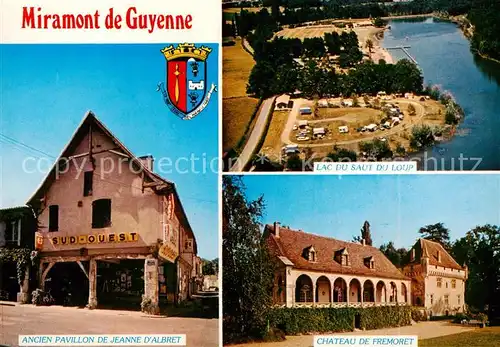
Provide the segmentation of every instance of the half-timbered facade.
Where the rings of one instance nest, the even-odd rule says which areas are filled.
[[[36,237],[36,244],[40,258],[39,286],[52,291],[52,295],[63,297],[69,292],[74,300],[80,302],[85,301],[91,309],[99,304],[116,306],[117,300],[125,304],[146,298],[157,308],[162,297],[168,301],[183,301],[196,289],[193,283],[199,271],[196,240],[185,213],[173,182],[168,181],[153,172],[153,156],[136,157],[89,111],[47,177],[27,203],[37,212],[39,225]]]

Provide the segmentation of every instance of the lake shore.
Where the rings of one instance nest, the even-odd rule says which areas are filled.
[[[388,26],[384,28],[375,28],[370,35],[370,39],[372,40],[373,44],[373,49],[371,55],[371,59],[377,64],[381,59],[385,60],[387,64],[394,64],[395,60],[394,59],[387,49],[382,46],[382,42],[385,31],[388,30]]]

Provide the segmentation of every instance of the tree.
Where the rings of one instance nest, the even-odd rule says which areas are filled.
[[[431,126],[425,125],[417,125],[412,128],[412,133],[410,139],[410,146],[414,149],[421,149],[426,147],[431,146],[435,143],[435,138]]]
[[[260,223],[264,208],[264,202],[262,197],[252,201],[247,198],[241,176],[223,176],[223,237],[222,241],[224,273],[223,280],[223,296],[224,344],[239,341],[250,338],[262,338],[266,332],[267,316],[272,300],[272,291],[274,279],[274,268],[265,241],[262,237],[260,230]]]
[[[416,114],[416,110],[415,107],[411,102],[408,106],[408,111],[410,116],[414,116]]]
[[[375,27],[385,27],[387,25],[387,21],[384,20],[379,17],[378,17],[374,19],[373,23]]]
[[[386,158],[393,158],[393,153],[387,141],[383,141],[379,139],[376,139],[372,141],[362,142],[358,145],[361,151],[366,153],[369,158],[373,158],[379,161]]]
[[[365,239],[365,244],[369,246],[372,246],[372,241],[370,229],[370,225],[368,221],[365,221],[361,229],[361,236],[357,236],[353,237],[353,241],[361,243],[363,239],[364,241]]]
[[[263,97],[269,96],[272,92],[272,85],[270,81],[274,80],[276,71],[274,70],[273,66],[266,61],[261,61],[256,64],[252,69],[249,78],[247,86],[247,93],[251,94],[255,94],[256,96]]]
[[[472,309],[482,311],[488,310],[489,319],[494,319],[493,311],[500,306],[500,298],[498,294],[500,291],[500,227],[491,225],[478,226],[467,232],[466,236],[454,242],[451,249],[451,253],[460,265],[467,264],[469,273],[466,285],[466,302]]]
[[[290,156],[289,156],[286,162],[286,169],[290,171],[303,171],[303,162],[299,156],[300,155],[294,154]]]
[[[396,249],[392,241],[390,241],[386,244],[382,244],[379,249],[395,266],[399,268],[403,266],[403,262],[408,252],[409,251],[404,248],[402,248]]]
[[[419,229],[419,234],[425,239],[437,242],[444,246],[446,249],[450,249],[450,242],[449,229],[445,227],[443,223],[439,222],[434,224],[424,226]]]
[[[216,258],[212,260],[202,259],[203,275],[217,275],[219,271],[218,270],[218,258]]]
[[[371,39],[367,39],[365,46],[367,48],[368,48],[370,56],[371,57],[372,50],[374,47],[373,41]]]
[[[356,162],[357,158],[357,154],[355,151],[344,148],[339,148],[335,147],[333,148],[335,149],[326,156],[334,162]]]

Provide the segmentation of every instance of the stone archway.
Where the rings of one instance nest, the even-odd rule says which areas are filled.
[[[317,279],[316,284],[316,303],[330,303],[331,301],[331,288],[330,281],[326,276],[322,276]]]
[[[387,290],[384,282],[383,281],[379,281],[376,286],[376,302],[382,303],[383,302],[387,302]]]
[[[395,283],[394,282],[390,282],[390,302],[398,302],[397,291],[397,287]]]
[[[373,282],[370,280],[366,280],[363,285],[363,302],[375,302],[374,287]]]
[[[352,303],[361,303],[361,285],[360,281],[356,279],[352,279],[350,282],[349,287],[349,302]]]
[[[402,298],[404,302],[404,303],[408,303],[407,287],[406,286],[402,281],[401,286],[401,292]]]
[[[313,283],[310,277],[306,275],[303,274],[297,278],[296,283],[295,296],[295,300],[298,304],[299,303],[313,302]]]
[[[333,298],[333,302],[347,302],[347,292],[348,294],[346,281],[342,278],[338,277],[334,282]]]

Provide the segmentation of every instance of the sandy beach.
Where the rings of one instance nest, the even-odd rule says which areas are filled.
[[[372,60],[376,63],[378,63],[380,59],[384,59],[387,63],[392,64],[396,63],[388,51],[381,45],[384,33],[387,28],[378,28],[372,27],[368,29],[370,30],[367,36],[373,43],[373,47],[372,52],[370,56]],[[364,50],[368,55],[368,49],[364,46]],[[365,44],[366,46],[366,39]],[[364,41],[359,41],[362,42]]]

